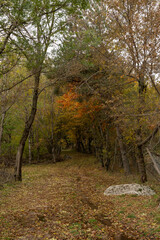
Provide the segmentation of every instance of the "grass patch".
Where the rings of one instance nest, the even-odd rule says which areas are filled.
[[[127,214],[127,218],[131,218],[132,219],[137,217],[133,214],[129,214],[128,216]]]
[[[97,220],[95,219],[90,219],[87,221],[91,224],[93,224],[97,223]]]
[[[126,211],[122,210],[118,212],[120,214],[124,214],[125,212]]]
[[[74,223],[70,225],[69,228],[70,229],[81,229],[82,227],[81,223]]]

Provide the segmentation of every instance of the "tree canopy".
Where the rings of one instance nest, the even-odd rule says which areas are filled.
[[[15,165],[15,180],[22,180],[22,156],[25,162],[38,162],[46,157],[55,163],[62,160],[61,151],[68,149],[75,149],[80,152],[94,154],[106,170],[123,170],[126,175],[137,171],[137,165],[142,182],[147,181],[147,154],[146,147],[159,154],[159,98],[160,94],[159,85],[160,23],[160,4],[158,0],[146,0],[142,1],[134,0],[111,0],[91,1],[68,0],[64,1],[58,0],[25,0],[21,1],[5,0],[0,2],[0,100],[1,106],[0,145],[1,163],[8,165]]]

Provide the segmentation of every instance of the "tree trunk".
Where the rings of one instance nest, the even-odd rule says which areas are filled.
[[[106,171],[108,171],[110,166],[111,160],[110,154],[111,148],[110,140],[109,135],[109,128],[108,128],[106,133],[106,137],[105,142],[106,140],[105,146],[106,144],[105,149],[106,147],[105,161],[104,166],[105,164]]]
[[[40,150],[39,135],[38,122],[36,122],[35,132],[35,136],[36,148],[36,161],[39,162],[40,160]]]
[[[100,162],[102,167],[105,167],[103,159],[103,145],[97,145],[95,146],[96,152],[96,159]]]
[[[76,150],[79,152],[84,152],[84,146],[81,139],[82,139],[81,132],[82,131],[78,128],[76,131]]]
[[[55,149],[54,144],[54,115],[53,102],[54,104],[53,94],[51,97],[51,137],[52,151],[52,159],[53,163],[56,163]]]
[[[2,115],[0,127],[0,156],[1,154],[1,149],[2,141],[3,131],[4,123],[6,112],[3,112]]]
[[[141,175],[141,182],[144,183],[147,181],[146,169],[145,164],[143,152],[142,146],[138,146],[138,157],[137,162],[138,160],[137,164],[138,162],[138,168]]]
[[[34,83],[34,90],[32,102],[32,106],[29,118],[28,119],[26,122],[25,127],[23,131],[22,137],[19,144],[16,157],[15,172],[15,180],[18,181],[22,181],[22,158],[25,145],[27,139],[29,134],[29,132],[33,123],[36,113],[37,109],[38,95],[39,85],[41,70],[40,70],[35,74]]]
[[[96,127],[98,128],[94,128],[93,133],[94,146],[95,150],[96,159],[100,162],[102,167],[105,167],[104,163],[103,154],[103,140],[104,140],[102,136],[100,131],[101,131],[100,127]]]
[[[31,137],[31,132],[29,132],[28,146],[29,154],[29,165],[32,161],[32,145],[31,142],[32,144]]]
[[[141,182],[143,183],[147,181],[146,167],[145,164],[143,152],[143,147],[142,145],[138,145],[137,147],[138,153],[138,157],[137,162],[139,171],[141,175]],[[139,101],[140,105],[139,110],[139,114],[142,114],[143,110],[142,110],[145,103],[145,95],[144,95],[146,91],[146,84],[145,86],[144,78],[141,76],[139,79]],[[142,126],[140,125],[137,130],[137,140],[138,142],[142,142]],[[138,125],[140,121],[140,118],[138,118]]]
[[[135,172],[139,173],[138,162],[136,154],[136,151],[135,146],[130,152],[130,156],[132,160],[132,164],[134,171]]]
[[[129,162],[126,156],[126,153],[125,148],[123,142],[123,137],[120,132],[119,126],[116,126],[116,130],[119,144],[120,148],[120,150],[122,158],[123,165],[125,174],[128,175],[130,174],[130,171]]]
[[[93,137],[89,137],[88,140],[88,145],[87,143],[88,147],[88,153],[91,154],[92,153],[92,149],[91,144],[93,139],[91,138]]]
[[[56,162],[55,149],[53,145],[52,148],[52,159],[53,163],[57,163]]]

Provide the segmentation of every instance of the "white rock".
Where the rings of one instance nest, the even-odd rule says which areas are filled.
[[[133,195],[146,196],[144,195],[148,196],[156,194],[150,187],[141,185],[139,184],[123,184],[121,185],[115,185],[111,186],[105,190],[104,195],[120,195],[129,194]]]

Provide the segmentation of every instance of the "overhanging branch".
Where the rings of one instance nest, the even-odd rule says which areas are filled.
[[[10,87],[3,89],[0,91],[0,94],[4,92],[8,91],[12,89],[16,86],[28,79],[34,75],[36,73],[32,73],[34,74],[31,74],[28,76],[24,78],[18,82],[17,82]]]
[[[160,122],[154,129],[153,131],[145,140],[138,144],[139,147],[144,145],[149,142],[150,139],[154,136],[155,136],[158,131],[158,130],[160,126]]]

